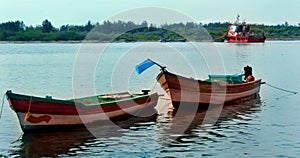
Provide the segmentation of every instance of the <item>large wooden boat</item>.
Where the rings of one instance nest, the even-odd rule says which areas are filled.
[[[49,127],[59,127],[80,125],[97,122],[97,121],[120,118],[122,117],[136,115],[150,115],[157,112],[154,108],[156,106],[158,99],[158,93],[150,94],[146,91],[142,94],[131,94],[127,92],[123,93],[100,95],[66,100],[54,99],[50,96],[46,96],[45,98],[13,93],[10,90],[5,93],[11,108],[16,112],[21,127],[23,131]]]
[[[167,71],[164,67],[157,77],[157,80],[170,97],[173,105],[175,109],[178,109],[179,107],[187,109],[195,109],[196,106],[198,111],[198,109],[206,109],[210,104],[219,105],[234,103],[256,97],[259,92],[261,83],[261,79],[251,81],[247,82],[243,82],[242,79],[243,74],[212,75],[209,75],[209,79],[205,80],[198,80],[177,75]]]

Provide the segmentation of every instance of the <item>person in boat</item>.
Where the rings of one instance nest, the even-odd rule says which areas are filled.
[[[251,67],[247,65],[248,66],[244,67],[244,71],[245,77],[244,78],[245,82],[248,82],[256,80],[255,79],[253,75],[252,74],[252,67]]]

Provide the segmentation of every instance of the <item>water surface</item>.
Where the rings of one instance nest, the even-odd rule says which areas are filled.
[[[212,157],[297,157],[300,153],[300,119],[299,94],[289,94],[264,85],[262,85],[259,100],[257,100],[224,108],[216,124],[203,124],[203,119],[214,119],[206,116],[207,112],[203,111],[193,114],[185,114],[180,117],[167,112],[170,106],[167,97],[162,97],[158,106],[159,115],[141,120],[129,119],[117,123],[123,128],[117,128],[113,125],[103,123],[93,129],[97,134],[91,133],[83,127],[69,131],[55,131],[44,133],[36,133],[22,134],[16,115],[9,107],[5,99],[2,116],[0,120],[0,154],[9,157],[30,157],[34,156],[43,157],[168,157]],[[87,95],[95,93],[103,93],[124,91],[137,92],[144,88],[150,89],[163,93],[162,89],[156,83],[155,77],[159,72],[159,67],[154,67],[139,76],[133,72],[134,65],[149,57],[162,64],[167,66],[168,70],[190,77],[205,79],[208,73],[241,73],[245,64],[253,67],[253,73],[256,78],[261,78],[268,83],[289,90],[300,91],[299,76],[300,65],[299,60],[300,55],[298,51],[300,46],[300,41],[268,41],[262,44],[196,43],[124,43],[102,44],[56,44],[52,43],[32,44],[0,44],[0,91],[3,95],[9,88],[15,92],[40,96],[51,95],[55,98],[71,98],[75,95]]]

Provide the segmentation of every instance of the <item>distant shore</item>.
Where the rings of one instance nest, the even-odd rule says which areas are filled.
[[[84,25],[73,25],[69,24],[58,27],[54,27],[49,20],[45,19],[42,24],[34,27],[32,26],[26,26],[23,21],[12,21],[0,23],[0,43],[97,43],[132,42],[183,42],[187,41],[198,42],[207,42],[212,41],[217,38],[224,38],[228,31],[228,26],[232,24],[228,22],[215,22],[204,24],[191,22],[183,23],[181,22],[177,23],[165,24],[158,26],[152,24],[145,21],[141,23],[136,23],[129,21],[105,21],[101,24],[97,23],[96,24],[89,22]],[[264,25],[263,36],[267,37],[267,41],[272,41],[276,40],[283,41],[300,40],[300,26],[290,25],[287,23],[284,24],[272,25]],[[262,31],[254,28],[251,31],[258,34]],[[256,24],[250,25],[255,26]]]
[[[75,44],[78,43],[110,43],[110,41],[94,41],[90,40],[90,41],[81,40],[75,41],[77,40],[74,40],[70,41],[0,41],[0,44],[8,44],[10,43],[15,44],[19,44],[34,43],[38,43],[36,44],[43,43],[71,43],[69,44],[73,43]]]
[[[0,41],[0,44],[21,44],[34,43],[38,44],[43,43],[64,43],[68,44],[87,43],[126,43],[143,42],[161,42],[159,41],[150,40],[148,41],[138,41],[128,42],[124,42],[116,41],[118,42],[112,41],[114,42],[109,41],[105,41],[87,40],[72,40],[68,41]],[[300,38],[274,38],[268,39],[267,37],[266,41],[300,41]],[[193,41],[186,41],[189,42],[212,42],[214,41],[206,40],[201,41],[197,41],[191,40]],[[168,43],[185,43],[183,42],[165,42]]]

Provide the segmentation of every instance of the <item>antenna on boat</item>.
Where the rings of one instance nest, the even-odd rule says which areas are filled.
[[[239,22],[240,15],[238,14],[236,19],[235,24],[238,24]]]
[[[154,63],[154,64],[160,67],[162,71],[165,71],[166,67],[167,66],[163,66],[154,61],[149,58],[147,59],[151,61]]]

